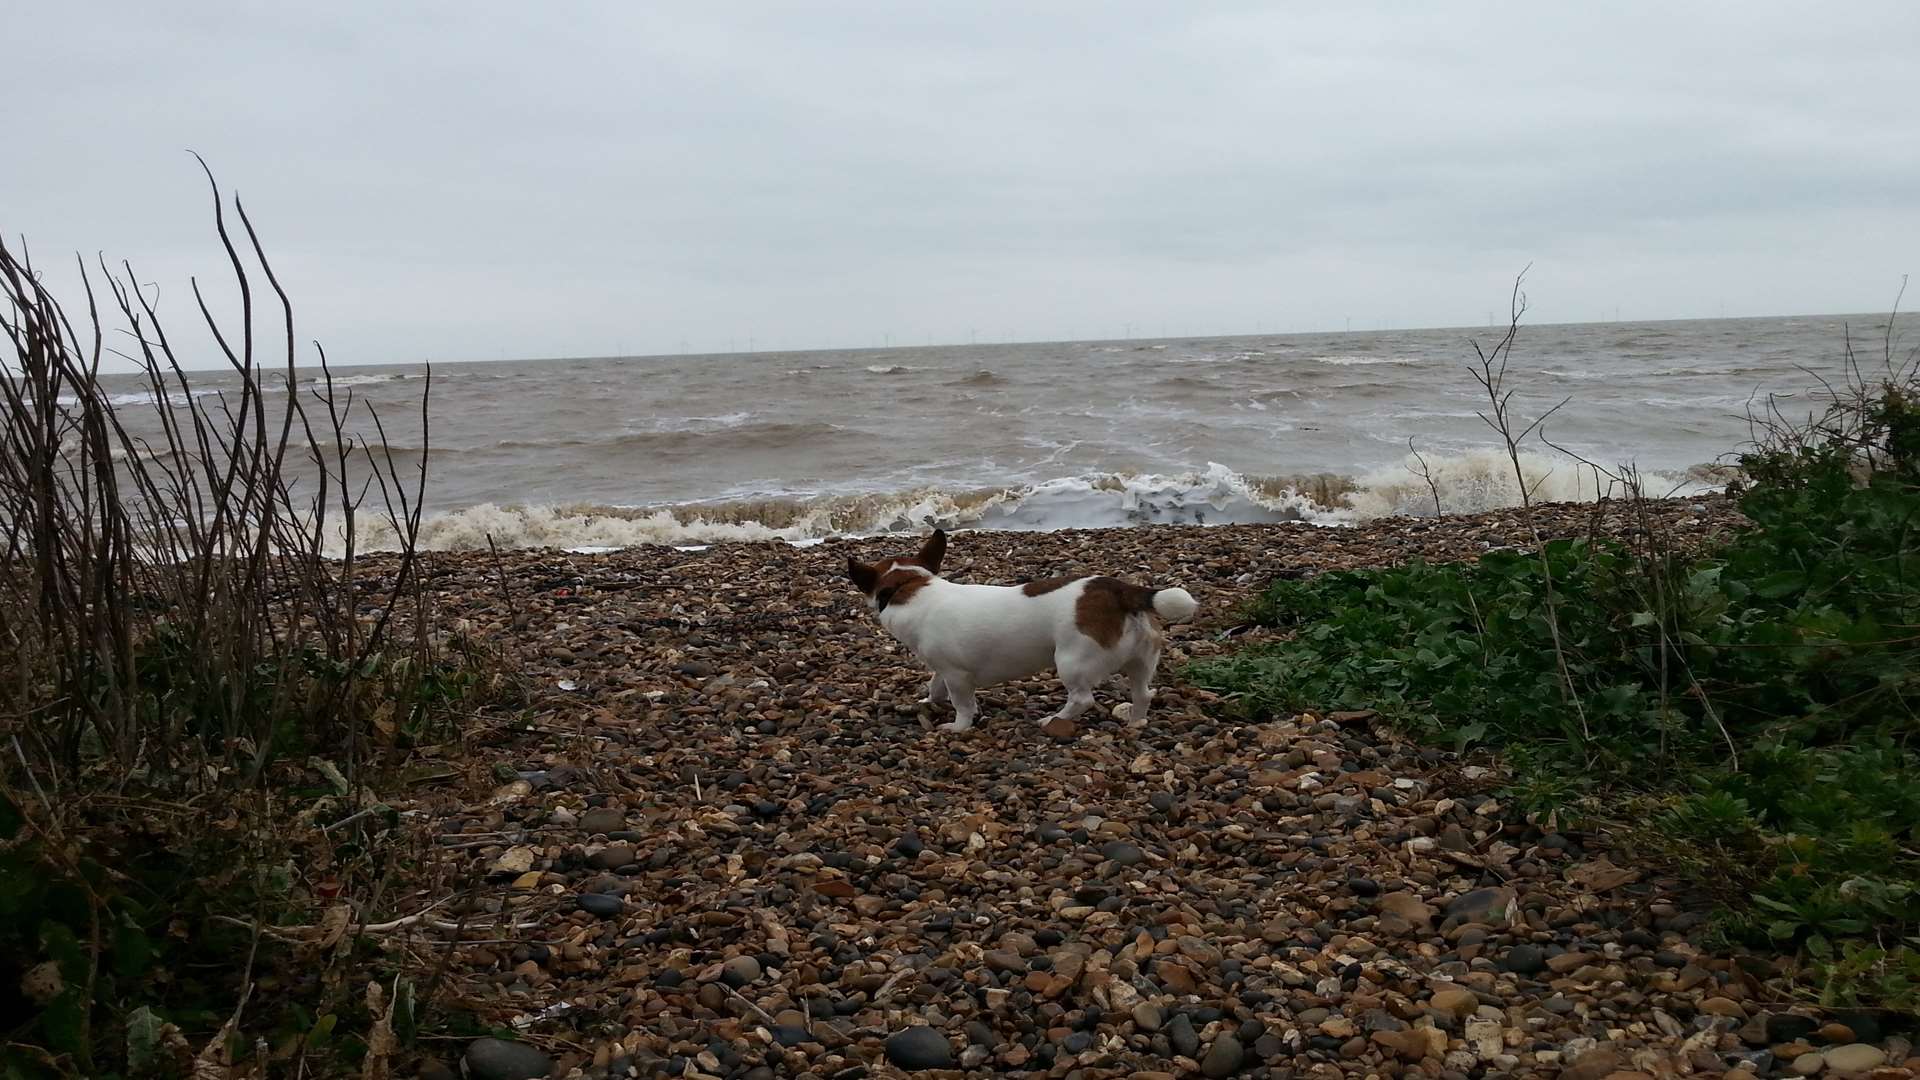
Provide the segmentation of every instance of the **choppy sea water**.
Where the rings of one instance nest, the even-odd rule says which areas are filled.
[[[379,410],[403,470],[412,470],[429,444],[426,539],[432,547],[591,546],[809,537],[927,527],[1042,529],[1176,522],[1345,521],[1433,510],[1430,486],[1410,468],[1409,438],[1431,468],[1446,513],[1477,511],[1517,502],[1518,487],[1485,422],[1486,394],[1470,375],[1474,340],[1490,346],[1503,327],[662,357],[529,360],[435,366],[432,377],[430,442],[421,437],[422,367],[335,367],[335,389]],[[1515,413],[1525,420],[1570,397],[1543,429],[1552,442],[1604,464],[1635,462],[1658,490],[1700,491],[1749,437],[1747,410],[1772,398],[1788,414],[1818,407],[1818,377],[1840,377],[1848,334],[1868,365],[1879,363],[1888,317],[1865,315],[1523,326],[1508,374]],[[1593,473],[1537,441],[1525,465],[1541,499],[1593,498]],[[134,381],[108,379],[123,419],[136,430],[154,425],[154,401]],[[231,377],[195,375],[186,395],[230,392]],[[1894,327],[1895,353],[1910,349],[1920,322],[1903,316]]]

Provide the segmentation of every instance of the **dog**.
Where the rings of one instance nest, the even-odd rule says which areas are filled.
[[[1054,578],[1007,586],[954,583],[938,576],[948,543],[945,530],[936,530],[915,556],[886,558],[870,565],[848,556],[846,573],[865,598],[883,627],[933,670],[927,699],[935,704],[952,703],[956,718],[941,728],[955,732],[971,729],[978,715],[977,690],[1055,668],[1069,694],[1061,709],[1041,722],[1049,732],[1072,731],[1071,722],[1094,704],[1094,688],[1116,673],[1125,673],[1131,686],[1131,701],[1115,708],[1116,715],[1136,728],[1145,722],[1151,697],[1151,684],[1164,639],[1159,622],[1178,623],[1191,619],[1198,607],[1184,588],[1147,588],[1109,577]]]

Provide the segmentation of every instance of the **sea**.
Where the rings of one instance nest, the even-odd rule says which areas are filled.
[[[1475,349],[1491,350],[1506,328],[1495,327],[453,363],[416,365],[333,367],[335,394],[353,399],[347,434],[371,435],[376,411],[402,476],[427,467],[422,538],[428,548],[543,547],[590,549],[735,540],[812,540],[943,527],[1014,530],[1303,520],[1337,526],[1397,514],[1474,513],[1518,503],[1522,488],[1493,428]],[[1920,320],[1874,315],[1819,316],[1521,326],[1502,385],[1516,431],[1554,409],[1523,445],[1524,482],[1534,500],[1592,499],[1617,492],[1606,474],[1631,463],[1652,495],[1710,491],[1751,438],[1754,413],[1804,417],[1847,372],[1849,344],[1869,377],[1891,347],[1896,363],[1910,351]],[[135,432],[156,432],[158,402],[131,375],[105,379],[122,420]],[[233,392],[234,377],[203,371],[170,393],[165,408]],[[391,534],[362,522],[360,548],[390,545]],[[293,389],[311,396],[319,375],[301,370]],[[330,453],[331,435],[321,428],[313,444]]]

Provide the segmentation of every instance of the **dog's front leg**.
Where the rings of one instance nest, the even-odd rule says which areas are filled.
[[[958,732],[970,730],[979,711],[972,681],[966,676],[949,673],[935,677],[941,682],[955,709],[957,719],[941,726],[943,730]]]

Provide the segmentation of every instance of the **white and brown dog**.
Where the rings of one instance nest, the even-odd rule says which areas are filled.
[[[1116,673],[1125,673],[1131,686],[1131,704],[1116,708],[1116,714],[1136,727],[1145,721],[1163,636],[1155,618],[1174,624],[1191,618],[1198,605],[1184,588],[1149,589],[1108,577],[1055,578],[1006,587],[956,583],[938,577],[947,542],[945,531],[936,530],[916,556],[887,558],[870,565],[848,557],[848,574],[877,614],[882,626],[934,671],[927,694],[934,703],[952,702],[957,718],[943,727],[954,732],[970,729],[978,713],[976,690],[1055,668],[1069,693],[1062,710],[1041,722],[1051,731],[1071,730],[1070,723],[1094,703],[1094,688]]]

